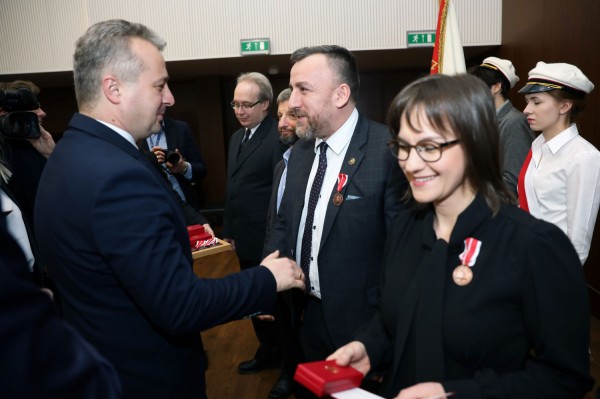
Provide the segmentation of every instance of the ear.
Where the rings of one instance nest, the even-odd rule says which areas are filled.
[[[120,84],[120,80],[115,77],[116,76],[111,75],[107,75],[102,78],[102,90],[104,95],[111,103],[115,104],[120,103],[121,99]]]
[[[350,87],[345,83],[341,83],[334,91],[334,103],[337,108],[342,108],[348,104],[350,97],[351,92]]]
[[[266,100],[261,103],[262,110],[266,112],[268,111],[270,105],[270,101]]]
[[[494,95],[498,94],[501,90],[502,88],[502,84],[499,82],[490,87],[491,93]]]
[[[571,101],[567,100],[562,100],[559,107],[559,113],[562,115],[564,115],[568,113],[571,109],[573,105],[573,104]]]

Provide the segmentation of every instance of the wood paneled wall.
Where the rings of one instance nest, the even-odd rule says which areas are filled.
[[[551,62],[564,62],[577,65],[596,86],[595,90],[588,96],[585,113],[578,119],[578,126],[583,137],[600,149],[600,0],[575,0],[567,2],[560,0],[503,0],[502,45],[497,56],[512,60],[521,79],[520,84],[526,81],[528,71],[532,69],[538,61]],[[597,221],[589,257],[585,265],[584,270],[590,291],[592,312],[596,317],[600,317],[600,223]],[[523,109],[525,105],[522,94],[512,93],[512,99],[518,109]]]

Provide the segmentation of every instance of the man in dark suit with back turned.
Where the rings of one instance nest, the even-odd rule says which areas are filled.
[[[46,165],[39,185],[35,209],[35,231],[42,239],[39,250],[46,256],[49,271],[62,295],[65,319],[72,325],[115,366],[121,380],[124,398],[204,398],[204,357],[200,331],[224,322],[273,309],[277,291],[294,286],[303,286],[301,270],[291,262],[275,262],[276,253],[264,260],[260,266],[219,279],[198,279],[193,272],[189,239],[179,204],[171,187],[134,143],[159,130],[166,108],[175,102],[168,85],[168,75],[161,51],[165,45],[165,41],[144,26],[121,20],[110,20],[94,24],[77,42],[74,57],[75,88],[79,109]]]
[[[388,227],[401,206],[400,199],[407,185],[387,146],[390,136],[388,128],[359,114],[355,107],[359,86],[358,68],[353,54],[338,46],[318,46],[296,50],[291,57],[293,64],[290,77],[292,92],[289,103],[297,118],[296,132],[301,139],[295,146],[289,161],[285,192],[267,249],[278,248],[282,255],[296,259],[306,274],[307,295],[300,295],[299,302],[304,309],[301,331],[301,341],[306,361],[324,360],[331,351],[351,341],[356,329],[371,318],[379,302],[378,280],[381,257]]]
[[[242,74],[238,78],[231,105],[242,128],[235,132],[230,140],[228,157],[227,180],[223,234],[224,239],[232,243],[237,254],[242,270],[256,266],[260,261],[265,238],[266,222],[273,180],[274,169],[286,148],[280,143],[276,120],[268,113],[273,97],[272,87],[268,79],[260,73],[251,72]],[[273,324],[269,322],[253,319],[253,326],[259,342],[259,347],[253,359],[241,363],[238,367],[238,371],[243,374],[253,373],[279,365],[280,355],[277,330]]]
[[[12,398],[63,398],[102,399],[121,398],[121,388],[118,375],[112,366],[70,326],[65,323],[56,312],[50,297],[31,282],[27,261],[20,246],[14,239],[7,226],[9,222],[5,214],[0,214],[0,316],[0,358],[2,362],[0,384],[1,397]],[[0,209],[2,209],[2,199],[0,195]]]

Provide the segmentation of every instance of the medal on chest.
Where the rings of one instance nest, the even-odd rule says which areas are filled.
[[[340,173],[338,176],[336,193],[334,194],[333,199],[332,201],[335,206],[340,206],[343,202],[343,196],[341,193],[341,191],[346,184],[348,180],[348,176],[349,175]]]
[[[453,270],[452,276],[454,283],[460,286],[466,286],[472,281],[473,277],[472,267],[475,265],[477,258],[480,252],[482,242],[473,238],[468,238],[464,241],[465,245],[465,250],[458,256],[462,263]]]

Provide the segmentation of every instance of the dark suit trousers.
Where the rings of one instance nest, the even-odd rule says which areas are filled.
[[[277,361],[281,358],[279,332],[277,324],[277,321],[262,321],[255,318],[252,318],[253,327],[257,338],[259,342],[259,347],[255,355],[255,359],[259,359],[267,361],[273,360]],[[244,270],[251,267],[255,267],[259,265],[261,260],[247,260],[239,259],[240,269]]]
[[[294,318],[295,314],[292,308],[292,301],[297,297],[301,297],[305,294],[301,290],[295,289],[282,292],[278,294],[276,305],[275,316],[279,332],[282,361],[281,372],[281,376],[293,377],[297,366],[304,358],[300,341],[300,330],[299,319],[297,323]]]

